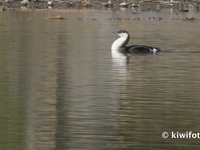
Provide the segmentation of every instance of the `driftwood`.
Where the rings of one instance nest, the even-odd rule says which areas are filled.
[[[56,16],[48,17],[48,19],[59,20],[64,20],[65,18],[63,16],[59,15]]]
[[[197,20],[197,18],[193,17],[186,17],[182,20],[185,21],[189,21],[193,22]]]

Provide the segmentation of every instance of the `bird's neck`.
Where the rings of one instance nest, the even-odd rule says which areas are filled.
[[[112,45],[111,50],[112,52],[119,51],[119,50],[124,48],[128,43],[129,39],[129,35],[123,37],[121,37],[115,40]]]

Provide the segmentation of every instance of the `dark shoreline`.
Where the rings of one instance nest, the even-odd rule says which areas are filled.
[[[62,1],[55,1],[49,4],[48,1],[37,1],[39,2],[33,1],[24,1],[24,3],[21,1],[13,1],[11,2],[0,2],[0,10],[13,9],[18,9],[22,7],[24,8],[31,9],[64,9],[74,9],[78,10],[85,9],[101,9],[105,8],[103,4],[103,3],[94,2],[85,4],[83,3],[78,2],[74,2]],[[49,2],[51,2],[50,0]]]
[[[42,10],[47,9],[47,10],[51,9],[60,10],[99,10],[116,9],[123,8],[127,9],[131,9],[134,11],[135,11],[139,8],[143,11],[148,11],[152,10],[155,11],[159,11],[163,8],[167,8],[178,9],[183,12],[187,12],[189,11],[189,7],[182,8],[181,6],[177,5],[178,4],[169,7],[169,6],[160,2],[154,2],[153,0],[150,2],[151,1],[144,2],[138,5],[138,4],[133,5],[133,3],[126,3],[126,5],[125,6],[121,6],[120,7],[119,2],[112,3],[95,1],[83,2],[79,0],[75,1],[54,1],[48,0],[50,1],[38,0],[31,0],[33,1],[25,0],[18,1],[12,0],[3,0],[5,1],[0,1],[0,11],[4,11],[8,9],[19,9],[23,8],[24,11],[24,9],[37,10]],[[196,9],[198,12],[199,8],[197,5],[195,9]],[[194,6],[195,6],[195,4],[191,4]]]

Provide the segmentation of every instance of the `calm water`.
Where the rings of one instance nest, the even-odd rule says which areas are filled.
[[[164,10],[159,13],[151,12],[134,14],[130,11],[85,11],[49,12],[21,12],[9,11],[0,13],[0,149],[5,150],[104,150],[124,149],[145,150],[157,150],[164,149],[169,150],[200,149],[200,139],[163,139],[161,135],[163,131],[172,132],[200,132],[200,94],[199,90],[200,84],[200,44],[199,40],[200,34],[200,21],[192,22],[181,20],[188,15],[194,15],[200,17],[199,13],[189,14],[175,13],[169,10]],[[111,57],[110,48],[111,44],[117,37],[115,32],[121,29],[127,29],[132,35],[130,43],[155,45],[163,49],[163,52],[157,55],[134,55],[130,57],[128,63]],[[46,19],[59,13],[67,19],[60,21]],[[162,17],[162,20],[149,19],[152,17]]]

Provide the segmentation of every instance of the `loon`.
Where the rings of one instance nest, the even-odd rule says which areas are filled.
[[[112,54],[120,53],[122,54],[126,54],[137,53],[141,54],[146,53],[153,53],[153,54],[161,51],[161,49],[156,47],[149,46],[143,45],[136,45],[126,46],[128,43],[130,38],[130,34],[125,30],[121,30],[117,32],[119,37],[119,38],[114,41],[111,47]]]

